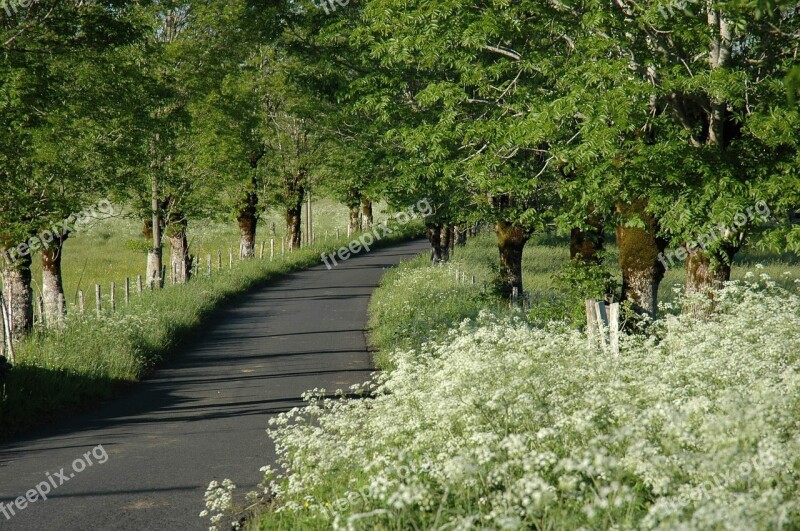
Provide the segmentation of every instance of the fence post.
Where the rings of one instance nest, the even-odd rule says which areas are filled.
[[[0,292],[0,321],[2,321],[2,330],[5,344],[5,348],[8,355],[8,362],[13,365],[15,362],[15,357],[12,333],[12,328],[11,313],[2,292]]]
[[[271,263],[274,259],[275,251],[275,242],[274,238],[270,240],[270,259]]]
[[[141,274],[140,273],[137,277],[137,292],[139,297],[143,296],[142,295],[143,289],[143,279]]]
[[[263,260],[264,258],[265,245],[265,241],[263,241],[261,242],[260,251],[260,259]]]
[[[595,309],[597,316],[597,321],[600,337],[600,345],[605,350],[608,346],[608,316],[604,301],[595,301]]]
[[[590,347],[594,347],[597,345],[598,337],[597,314],[595,310],[595,300],[585,300],[585,308],[587,320],[587,325],[586,332]]]
[[[618,355],[620,352],[620,343],[619,345],[620,335],[619,310],[619,303],[611,303],[609,310],[609,321],[610,343],[611,350],[613,354]]]
[[[78,296],[79,312],[80,316],[84,316],[85,312],[85,307],[84,294],[83,290],[79,290],[78,292]]]
[[[97,318],[101,317],[102,308],[101,293],[101,287],[98,283],[96,286],[96,308]]]
[[[125,283],[125,303],[127,307],[130,303],[130,278],[126,276]]]
[[[234,261],[232,248],[230,248],[229,251],[229,269],[232,269],[233,265],[233,261]]]
[[[110,293],[110,308],[112,312],[115,312],[116,308],[116,301],[115,296],[116,290],[116,286],[115,282],[111,282]]]

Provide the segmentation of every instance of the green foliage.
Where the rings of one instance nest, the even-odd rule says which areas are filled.
[[[541,308],[538,301],[532,303],[531,317],[543,323],[558,318],[566,318],[573,328],[582,328],[585,324],[586,319],[585,308],[585,301],[591,299],[601,301],[610,301],[618,300],[619,280],[604,264],[591,262],[583,263],[570,259],[555,276],[557,290],[560,296],[555,300],[556,304],[545,304]]]

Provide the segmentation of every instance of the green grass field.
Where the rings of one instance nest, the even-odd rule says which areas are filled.
[[[457,250],[448,264],[433,267],[424,255],[387,272],[370,305],[372,341],[380,350],[375,361],[384,372],[347,398],[327,401],[312,393],[307,406],[282,415],[270,425],[281,469],[267,469],[263,488],[273,494],[248,527],[261,530],[368,529],[764,529],[797,527],[797,479],[786,472],[797,459],[797,365],[800,257],[749,251],[738,257],[732,279],[741,281],[752,270],[757,281],[725,289],[710,320],[686,314],[656,324],[647,336],[623,334],[620,356],[611,356],[588,343],[564,305],[583,302],[565,291],[556,276],[568,262],[568,240],[542,234],[529,243],[524,254],[524,288],[539,295],[528,313],[498,298],[492,289],[497,253],[495,236],[487,231]],[[673,268],[661,289],[662,301],[673,302],[675,284],[683,291],[684,272]],[[612,274],[619,275],[612,241],[606,258]],[[789,291],[771,288],[764,274]],[[756,474],[749,463],[762,463]],[[759,451],[779,458],[762,459]],[[206,502],[225,490],[219,487]]]
[[[121,287],[126,277],[134,284],[137,275],[145,275],[146,256],[141,250],[146,243],[142,233],[142,221],[123,214],[116,217],[98,220],[72,235],[65,244],[62,264],[64,288],[68,304],[76,304],[78,290],[93,294],[95,284],[101,284],[107,296],[111,281]],[[201,258],[201,268],[205,268],[206,255],[211,254],[216,268],[218,250],[223,252],[223,265],[227,268],[229,261],[229,251],[233,251],[235,260],[238,260],[239,232],[235,222],[224,223],[215,221],[191,220],[189,226],[190,252]],[[319,243],[334,244],[338,227],[341,240],[347,235],[348,207],[326,199],[313,203],[315,241]],[[260,218],[257,234],[257,242],[266,241],[266,253],[269,253],[269,240],[273,238],[270,228],[273,222],[275,227],[276,254],[280,254],[280,243],[286,232],[285,222],[279,212],[271,210]],[[37,254],[32,265],[34,296],[41,297],[41,264]],[[375,212],[376,222],[387,219],[386,207],[377,206]],[[164,262],[169,264],[170,248],[165,241],[164,250]]]
[[[500,313],[508,312],[508,303],[497,299],[491,292],[498,261],[496,238],[492,232],[484,231],[465,246],[456,248],[448,264],[431,270],[427,256],[420,257],[387,274],[383,286],[374,297],[371,312],[372,341],[379,350],[376,360],[379,367],[389,370],[392,365],[385,352],[399,348],[416,348],[429,339],[445,333],[463,319],[476,317],[481,310],[490,310]],[[553,319],[569,319],[576,326],[582,326],[583,316],[580,297],[573,293],[568,293],[556,277],[569,261],[569,240],[565,237],[544,234],[535,236],[526,246],[523,258],[523,274],[524,290],[532,293],[532,306],[529,318],[540,323]],[[749,271],[769,275],[780,287],[791,288],[800,276],[800,256],[789,254],[777,255],[749,249],[737,255],[732,274],[732,280],[743,280]],[[676,267],[668,271],[660,287],[659,300],[669,306],[683,290],[686,270]],[[621,281],[617,250],[612,237],[607,244],[606,264],[611,274]],[[456,274],[462,278],[466,277],[466,283],[456,283]],[[402,305],[407,310],[399,313],[396,309]],[[471,285],[473,275],[477,286]]]
[[[123,387],[139,380],[175,351],[218,308],[234,297],[292,271],[321,264],[321,253],[329,253],[350,241],[344,229],[335,241],[335,228],[345,226],[348,214],[345,208],[332,202],[321,202],[316,209],[318,238],[314,245],[279,256],[272,263],[268,257],[235,263],[231,270],[228,266],[227,248],[238,250],[238,235],[235,225],[212,223],[190,225],[193,234],[203,234],[193,240],[194,252],[199,255],[226,248],[223,269],[207,279],[204,271],[186,285],[166,286],[163,290],[132,297],[129,307],[122,302],[121,291],[117,294],[117,310],[111,313],[107,304],[108,290],[104,289],[104,311],[99,319],[95,316],[93,302],[87,301],[87,314],[82,317],[71,305],[64,330],[36,327],[33,333],[17,345],[16,365],[0,385],[0,439],[19,433],[55,415],[112,397]],[[68,241],[63,263],[66,292],[70,294],[98,283],[108,286],[113,280],[120,287],[126,276],[133,278],[143,270],[144,254],[133,252],[127,242],[140,236],[132,220],[103,220]],[[420,233],[419,225],[411,224],[379,243],[385,245]],[[270,218],[262,220],[259,239],[267,238]],[[387,219],[385,211],[376,217],[376,222]]]

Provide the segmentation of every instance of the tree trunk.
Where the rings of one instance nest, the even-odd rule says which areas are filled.
[[[453,242],[453,235],[452,226],[444,225],[441,230],[441,237],[442,259],[445,261],[449,261]]]
[[[152,245],[148,252],[147,263],[147,284],[153,288],[158,288],[163,287],[162,268],[163,270],[162,243],[162,234],[161,204],[159,200],[158,180],[155,176],[152,178],[151,201],[151,208],[152,220],[150,226],[152,237]]]
[[[370,229],[374,225],[373,205],[372,201],[366,198],[362,198],[362,230],[366,231]]]
[[[731,246],[726,246],[720,250],[712,252],[706,252],[698,249],[693,253],[687,253],[686,268],[687,273],[686,284],[686,295],[699,292],[710,293],[722,287],[724,283],[730,280],[733,259],[738,249]]]
[[[350,234],[355,234],[360,230],[361,226],[361,216],[360,205],[351,206],[349,210],[349,225],[348,229]]]
[[[62,259],[63,245],[68,235],[61,237],[54,235],[54,241],[41,251],[42,275],[42,292],[44,303],[44,310],[45,314],[44,319],[48,326],[56,325],[63,316],[59,314],[60,298],[64,296],[62,273]],[[64,312],[66,305],[62,309]]]
[[[454,245],[461,247],[465,246],[467,242],[467,236],[468,230],[463,228],[464,227],[454,226]]]
[[[168,237],[171,249],[170,274],[174,276],[175,283],[180,284],[186,283],[190,279],[192,263],[189,248],[187,233],[188,221],[184,220],[172,224],[169,229],[169,233]]]
[[[10,307],[11,315],[11,328],[13,339],[19,340],[29,333],[33,327],[33,304],[32,277],[31,269],[32,261],[30,254],[21,257],[13,264],[8,264],[2,269],[3,286],[7,303]]]
[[[514,288],[517,288],[519,296],[523,293],[522,261],[524,248],[530,237],[530,233],[522,227],[508,222],[497,222],[495,229],[497,237],[500,256],[500,294],[507,298],[512,296]]]
[[[617,243],[619,250],[619,258],[623,276],[622,291],[622,301],[629,300],[637,313],[655,318],[657,313],[657,301],[658,289],[665,273],[665,269],[658,256],[665,250],[667,242],[658,236],[658,223],[652,216],[645,212],[646,201],[641,200],[630,205],[617,205],[617,212],[628,220],[637,217],[645,223],[646,229],[620,225],[617,229]]]
[[[431,261],[433,265],[444,261],[444,254],[441,236],[442,236],[442,225],[438,224],[428,224],[427,227],[428,228],[427,235],[431,245]]]
[[[299,249],[302,244],[302,215],[305,193],[304,188],[301,186],[295,197],[295,202],[286,209],[285,215],[287,231],[286,236],[286,242],[289,249]]]
[[[248,192],[242,204],[237,219],[240,231],[240,259],[250,259],[255,256],[256,238],[258,218],[258,195],[254,192]]]
[[[585,220],[588,226],[586,229],[577,228],[573,228],[570,237],[570,256],[571,260],[580,262],[600,264],[602,260],[600,253],[603,251],[605,242],[605,227],[602,219],[592,213]]]

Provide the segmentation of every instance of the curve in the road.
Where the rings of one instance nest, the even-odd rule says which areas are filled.
[[[274,463],[274,450],[265,432],[270,417],[301,404],[300,395],[311,388],[324,388],[332,392],[369,379],[372,368],[364,334],[369,299],[386,269],[425,250],[425,244],[418,240],[353,258],[331,271],[322,266],[296,273],[242,298],[239,303],[217,314],[188,350],[125,396],[93,412],[60,422],[34,435],[0,447],[0,502],[7,504],[45,481],[51,485],[47,501],[40,499],[22,509],[0,505],[0,530],[175,529],[206,529],[209,523],[199,518],[204,490],[212,479],[230,478],[245,492],[260,481],[259,467]],[[75,460],[94,463],[78,474],[72,470]],[[17,513],[9,519],[4,515],[12,509]]]

